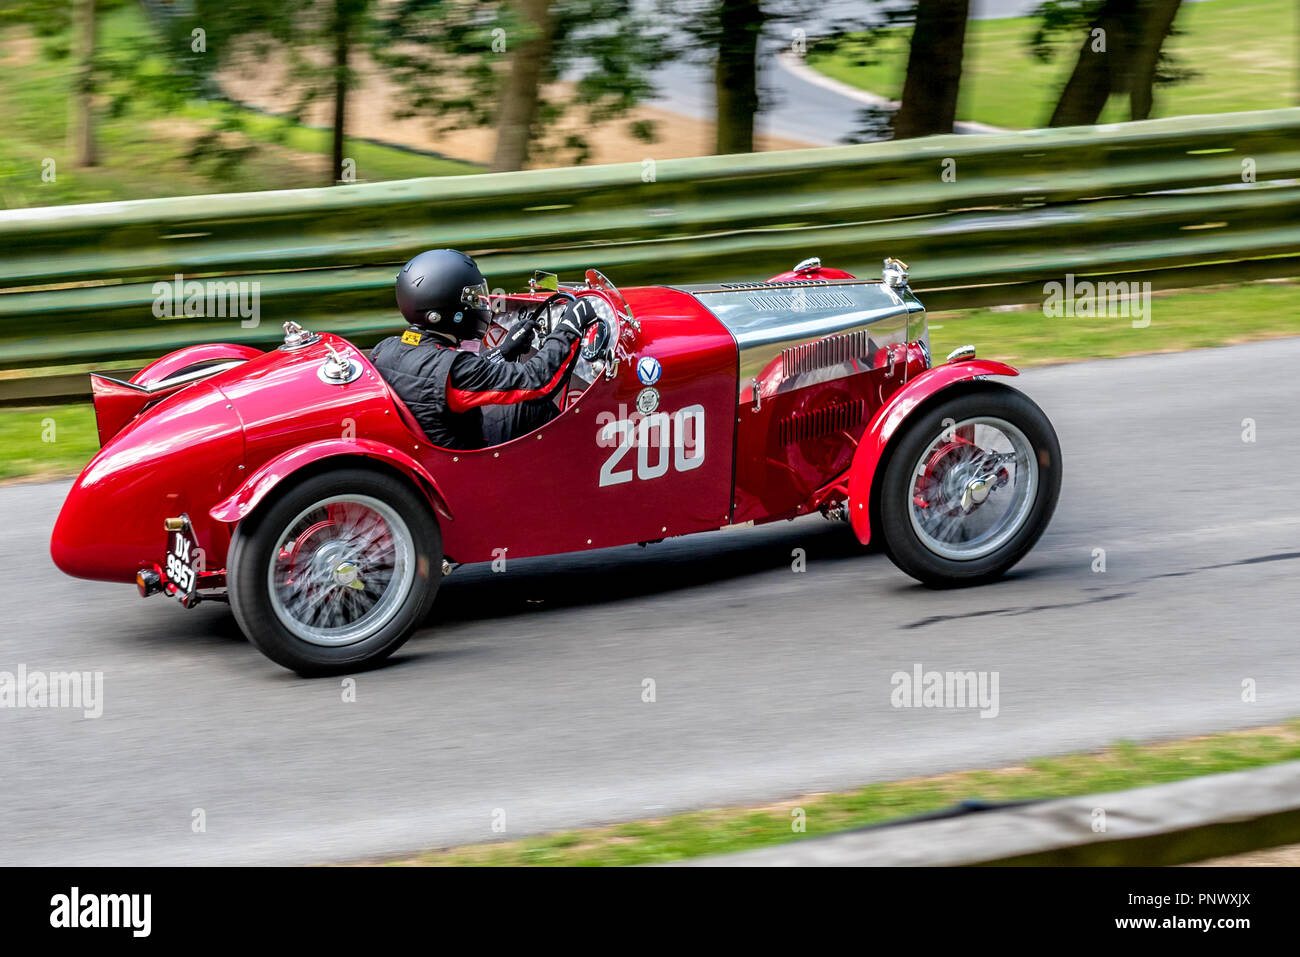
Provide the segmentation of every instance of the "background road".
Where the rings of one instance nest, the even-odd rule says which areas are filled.
[[[226,607],[210,603],[188,612],[160,597],[141,602],[131,587],[73,581],[52,568],[45,543],[67,483],[0,488],[0,518],[8,573],[0,593],[0,668],[104,671],[105,711],[98,721],[64,710],[0,710],[5,785],[0,791],[0,864],[246,863],[339,860],[491,838],[492,810],[505,809],[509,836],[729,803],[760,802],[883,779],[995,764],[1107,743],[1259,725],[1300,713],[1300,535],[1300,450],[1294,417],[1300,405],[1299,339],[1034,370],[1019,381],[1056,423],[1066,458],[1058,516],[1038,548],[1003,582],[973,590],[932,592],[915,585],[879,554],[862,554],[846,528],[814,518],[565,558],[511,562],[505,577],[480,568],[459,569],[446,583],[431,621],[386,668],[357,676],[356,703],[343,703],[339,679],[301,680],[269,663],[239,637]],[[890,707],[890,676],[917,663],[928,669],[999,671],[1000,715]],[[790,571],[794,548],[807,550],[807,572]],[[195,807],[206,811],[207,833],[190,831]],[[1242,680],[1257,682],[1258,701],[1241,701]],[[655,704],[640,700],[647,676],[658,684]],[[1246,417],[1256,422],[1257,441],[1241,440]],[[1106,572],[1091,571],[1097,548],[1106,549]],[[541,509],[552,490],[525,498]]]
[[[862,96],[824,82],[810,82],[809,72],[790,69],[790,62],[776,55],[790,50],[792,29],[801,28],[811,37],[827,32],[827,24],[843,18],[880,17],[880,6],[860,0],[828,0],[819,7],[819,15],[808,19],[769,25],[762,38],[760,69],[763,109],[755,116],[755,132],[801,141],[816,146],[841,144],[847,136],[861,138],[862,123],[859,115],[865,105]],[[713,67],[675,59],[654,72],[652,79],[657,91],[655,105],[696,119],[714,119]],[[1041,0],[973,0],[970,17],[977,20],[1029,16]],[[980,126],[960,122],[956,132],[981,132]],[[1072,63],[1073,45],[1069,45],[1065,59]],[[645,7],[653,6],[653,0],[641,0]],[[875,91],[897,95],[896,91]]]
[[[807,76],[793,70],[776,55],[790,49],[792,29],[801,28],[808,37],[827,32],[827,24],[840,19],[881,17],[879,5],[858,0],[829,0],[821,5],[818,16],[769,26],[763,35],[760,63],[763,109],[755,118],[756,132],[821,146],[838,144],[861,130],[859,115],[865,103],[859,98],[820,83],[810,82]],[[713,67],[685,60],[673,60],[654,72],[652,81],[657,91],[655,105],[697,119],[714,119]],[[974,0],[971,11],[972,20],[1024,16],[1038,5],[1038,0]],[[641,0],[642,8],[653,8],[655,0]]]

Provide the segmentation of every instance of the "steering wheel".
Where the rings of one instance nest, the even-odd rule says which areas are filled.
[[[533,311],[529,317],[529,322],[538,322],[543,314],[558,300],[567,300],[571,302],[577,302],[577,296],[566,290],[560,290],[550,295]],[[545,327],[546,334],[551,332],[549,322]]]

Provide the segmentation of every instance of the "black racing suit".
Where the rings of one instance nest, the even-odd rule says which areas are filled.
[[[445,448],[468,449],[497,445],[533,430],[559,413],[553,399],[567,379],[574,360],[581,329],[563,320],[543,341],[538,351],[525,362],[506,361],[499,355],[479,355],[457,349],[445,337],[414,325],[403,336],[384,339],[370,353],[371,362],[411,411],[433,445]]]

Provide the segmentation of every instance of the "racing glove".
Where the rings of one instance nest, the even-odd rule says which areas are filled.
[[[562,335],[571,343],[580,339],[588,326],[597,319],[596,309],[589,298],[581,298],[574,302],[570,303],[552,331],[552,335]]]
[[[491,362],[511,361],[528,349],[532,341],[536,328],[536,323],[531,319],[522,319],[505,335],[499,344],[482,354],[484,358]]]

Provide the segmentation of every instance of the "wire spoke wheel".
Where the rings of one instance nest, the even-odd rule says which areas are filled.
[[[232,537],[227,574],[228,591],[235,618],[252,643],[271,660],[304,676],[338,674],[374,666],[400,647],[427,617],[438,591],[443,558],[441,532],[425,495],[404,478],[370,466],[339,463],[341,467],[325,469],[289,481],[241,521]]]
[[[278,620],[297,637],[312,644],[327,647],[345,646],[362,641],[383,628],[397,613],[414,583],[416,561],[414,540],[408,525],[390,505],[373,497],[358,494],[333,496],[307,506],[285,526],[272,552],[268,573],[270,605]]]
[[[924,449],[913,465],[909,515],[913,530],[923,546],[939,556],[954,561],[973,561],[993,553],[1018,534],[1030,515],[1038,491],[1039,469],[1033,446],[1020,428],[1005,419],[991,416],[976,416],[949,423]]]

